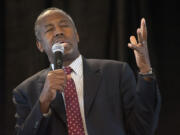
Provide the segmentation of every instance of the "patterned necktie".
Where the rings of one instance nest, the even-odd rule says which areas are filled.
[[[81,115],[80,110],[77,94],[75,84],[73,79],[71,78],[67,80],[67,84],[65,89],[64,90],[65,99],[66,107],[66,112],[68,128],[68,135],[85,135],[85,133],[84,129]],[[65,67],[64,70],[66,74],[70,74],[72,71],[73,70],[69,67]]]

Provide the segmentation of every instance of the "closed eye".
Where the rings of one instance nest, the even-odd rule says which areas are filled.
[[[45,30],[45,33],[53,31],[53,28],[47,28],[49,29]]]
[[[70,25],[68,21],[66,20],[61,20],[59,24],[60,27],[69,27]]]
[[[69,27],[69,25],[67,24],[60,24],[61,27]]]

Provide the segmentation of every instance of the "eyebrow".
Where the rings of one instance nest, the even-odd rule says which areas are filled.
[[[63,22],[68,23],[68,20],[66,19],[61,20],[59,23],[65,23]]]
[[[66,19],[64,19],[60,21],[60,23],[64,22],[68,22],[68,20]]]
[[[65,23],[63,22],[68,23],[68,20],[66,19],[62,19],[64,20],[60,20],[59,23]],[[46,23],[45,28],[54,26],[51,24],[47,24]]]
[[[44,26],[46,27],[45,28],[54,26],[52,24],[48,24]]]

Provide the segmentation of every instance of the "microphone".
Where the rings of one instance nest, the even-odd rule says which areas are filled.
[[[57,69],[61,69],[63,64],[63,57],[62,59],[64,52],[64,46],[60,43],[55,43],[52,47],[52,51],[54,54],[54,70]]]

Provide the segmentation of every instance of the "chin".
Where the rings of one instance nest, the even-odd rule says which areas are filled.
[[[65,61],[72,59],[72,54],[66,53],[64,53],[63,58],[64,62]]]
[[[76,59],[78,57],[76,56],[80,56],[79,55],[71,53],[68,53],[63,55],[63,60],[66,61],[72,61]]]
[[[65,50],[64,53],[64,55],[62,56],[67,57],[71,57],[69,56],[73,55],[73,49],[68,49],[70,50]]]

